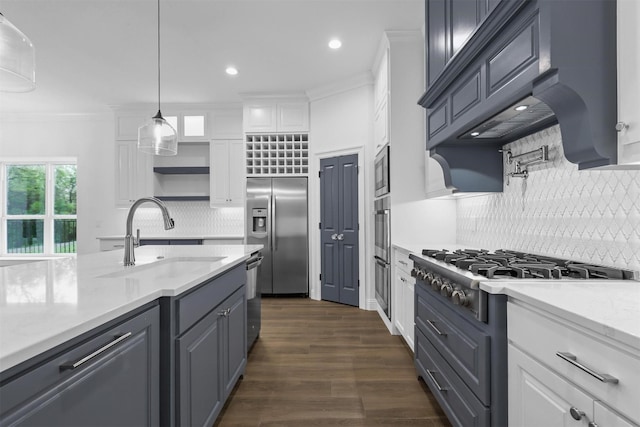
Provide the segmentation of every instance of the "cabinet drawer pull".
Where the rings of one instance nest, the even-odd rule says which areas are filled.
[[[443,392],[443,391],[447,391],[447,389],[440,386],[438,382],[435,378],[433,374],[435,371],[433,372],[429,370],[426,370],[427,375],[428,375],[431,380],[435,385],[438,391]]]
[[[79,360],[75,362],[71,362],[60,365],[60,371],[75,369],[104,352],[122,342],[132,336],[132,332],[128,332],[120,336],[114,340]]]
[[[217,313],[219,315],[217,316],[221,316],[225,317],[229,315],[231,311],[231,309],[226,309],[222,311]]]
[[[570,353],[566,352],[557,352],[556,355],[562,359],[592,376],[601,382],[606,383],[611,383],[616,384],[620,381],[618,379],[607,374],[602,374],[578,362],[576,356]]]
[[[406,266],[408,266],[407,262],[406,262],[402,260],[398,260],[398,262]]]
[[[440,331],[435,325],[432,321],[427,319],[426,321],[437,334],[441,336],[447,336],[447,334]]]

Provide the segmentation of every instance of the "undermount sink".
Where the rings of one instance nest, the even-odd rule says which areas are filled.
[[[194,273],[200,271],[204,272],[210,269],[211,263],[219,261],[226,257],[176,257],[174,258],[165,258],[146,264],[134,266],[124,267],[114,272],[98,276],[98,278],[123,278],[160,277],[164,278],[177,277],[185,274],[185,270]]]

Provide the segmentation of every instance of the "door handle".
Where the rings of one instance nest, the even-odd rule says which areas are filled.
[[[333,240],[337,240],[337,237],[338,235],[334,233],[334,234],[331,235],[331,239]]]
[[[340,241],[344,240],[344,234],[338,234],[337,236],[337,240]]]

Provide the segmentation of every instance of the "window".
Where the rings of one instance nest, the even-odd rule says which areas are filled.
[[[0,229],[2,233],[1,240],[1,253],[9,255],[47,255],[76,253],[77,195],[75,160],[43,161],[0,161],[3,202],[0,209],[1,219]]]

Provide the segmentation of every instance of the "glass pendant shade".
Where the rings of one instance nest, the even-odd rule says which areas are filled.
[[[5,92],[27,92],[35,89],[35,50],[33,45],[29,39],[16,27],[0,13],[0,91]]]
[[[178,146],[176,130],[164,119],[159,110],[156,115],[149,120],[142,126],[138,128],[138,149],[143,152],[155,155],[164,156],[169,156],[176,155]]]

